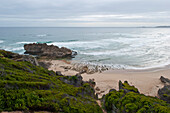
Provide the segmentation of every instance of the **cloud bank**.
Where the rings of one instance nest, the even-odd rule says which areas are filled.
[[[6,26],[6,27],[10,26],[17,27],[56,27],[120,27],[147,26],[170,25],[170,0],[0,0],[0,27]]]

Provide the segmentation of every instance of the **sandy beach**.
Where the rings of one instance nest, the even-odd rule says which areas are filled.
[[[94,79],[96,83],[95,90],[96,88],[96,93],[98,93],[100,99],[101,98],[103,94],[107,94],[109,91],[109,90],[114,88],[114,89],[118,90],[118,83],[120,79],[123,83],[125,80],[129,82],[130,85],[134,85],[135,87],[139,89],[140,93],[151,96],[157,96],[157,93],[160,87],[161,88],[165,85],[160,81],[160,77],[163,76],[167,78],[170,78],[170,71],[169,66],[166,67],[162,68],[158,68],[146,70],[111,70],[105,71],[101,73],[87,74],[82,74],[83,79],[84,81],[88,81],[90,79]],[[64,75],[74,75],[78,73],[77,71],[69,69],[64,69],[64,67],[71,67],[72,65],[70,61],[58,60],[54,60],[50,61],[52,64],[49,70],[60,71]]]
[[[96,87],[97,87],[101,90],[96,92],[100,94],[99,95],[100,98],[103,94],[107,94],[109,91],[109,90],[113,88],[118,90],[118,83],[120,79],[122,82],[126,80],[128,81],[130,85],[134,85],[140,92],[146,95],[153,96],[157,96],[157,93],[160,87],[161,88],[165,85],[158,79],[162,76],[167,77],[165,78],[170,78],[170,70],[168,69],[164,69],[162,70],[158,70],[144,71],[146,70],[141,71],[125,70],[112,70],[106,71],[102,73],[97,73],[89,75],[90,74],[84,74],[82,75],[84,80],[86,80],[94,78],[96,83]],[[101,92],[103,92],[104,93],[99,93]]]

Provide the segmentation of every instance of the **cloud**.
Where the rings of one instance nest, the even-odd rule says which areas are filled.
[[[148,25],[158,25],[163,24],[170,25],[170,9],[169,4],[170,6],[170,1],[168,0],[111,0],[0,0],[0,26],[26,26],[30,25],[35,26],[48,26],[52,25],[59,26],[74,26],[78,24],[84,26],[97,26],[101,25],[101,28],[104,24],[101,23],[110,23],[110,25],[122,26],[124,24],[125,27],[130,25],[126,23],[139,23],[139,25],[146,23]],[[138,24],[133,24],[136,25]]]

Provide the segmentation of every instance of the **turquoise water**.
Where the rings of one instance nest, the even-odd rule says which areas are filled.
[[[22,54],[24,53],[23,45],[29,43],[37,42],[42,43],[47,42],[45,43],[56,45],[60,47],[64,46],[74,50],[78,52],[78,54],[74,60],[81,62],[88,63],[96,65],[105,65],[110,66],[114,68],[137,69],[144,69],[156,67],[161,67],[170,64],[170,29],[166,28],[0,28],[0,49],[4,49],[10,51],[16,52]]]

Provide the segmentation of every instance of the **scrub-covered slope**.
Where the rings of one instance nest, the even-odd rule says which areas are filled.
[[[123,84],[120,80],[119,85],[119,91],[114,90],[114,89],[109,92],[104,98],[103,96],[103,101],[105,108],[106,109],[108,113],[170,113],[170,105],[166,103],[166,102],[155,97],[146,96],[142,94],[139,93],[138,89],[133,86],[130,86],[126,80]]]
[[[16,61],[9,58],[11,58],[13,53],[4,51],[5,50],[0,50],[0,111],[14,111],[18,110],[23,111],[23,110],[38,111],[42,111],[63,112],[80,113],[84,112],[93,113],[98,113],[102,112],[100,108],[96,102],[94,98],[95,97],[94,93],[94,89],[88,84],[90,83],[82,83],[81,86],[77,87],[76,86],[67,84],[60,80],[72,81],[77,80],[77,76],[70,77],[66,77],[57,75],[52,71],[50,71],[39,66],[34,65],[29,62],[23,61]]]

